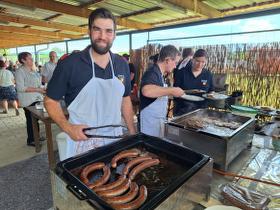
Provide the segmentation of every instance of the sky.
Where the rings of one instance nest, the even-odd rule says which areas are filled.
[[[280,41],[280,31],[272,32],[258,33],[238,35],[223,36],[219,36],[207,38],[200,38],[182,39],[174,41],[170,40],[164,41],[158,41],[158,39],[168,39],[186,37],[190,37],[210,35],[233,33],[245,32],[260,31],[265,30],[280,29],[280,13],[275,15],[263,16],[251,18],[228,21],[201,25],[193,26],[150,32],[149,36],[150,38],[149,43],[173,44],[179,47],[195,46],[199,45],[218,44],[245,43],[259,43]],[[129,52],[129,35],[122,35],[117,37],[113,44],[112,51],[116,53],[125,52]],[[132,48],[135,49],[140,48],[147,44],[148,32],[133,34],[132,37]],[[85,40],[81,40],[68,42],[68,48],[69,52],[76,50],[82,50],[90,43],[88,38]],[[51,44],[48,49],[47,45],[43,45],[37,46],[37,49],[45,49],[49,52],[52,47],[58,47],[65,51],[66,47],[64,43],[57,44]],[[22,47],[18,48],[18,52],[27,51],[34,51],[32,47]],[[15,49],[11,49],[10,53],[15,53]]]

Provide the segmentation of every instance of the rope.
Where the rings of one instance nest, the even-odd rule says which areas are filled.
[[[259,182],[275,186],[280,187],[280,184],[272,182],[260,180],[261,179],[257,179],[245,176],[235,174],[235,173],[220,171],[222,170],[213,169],[214,172],[221,175],[233,177],[239,177],[237,178],[247,179],[252,181]]]

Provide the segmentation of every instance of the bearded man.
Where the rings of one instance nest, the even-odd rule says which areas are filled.
[[[89,127],[101,127],[109,125],[117,125],[121,124],[121,115],[123,117],[130,134],[134,134],[135,130],[133,122],[133,111],[130,96],[130,74],[128,64],[124,61],[122,57],[112,53],[110,49],[116,36],[116,22],[115,18],[111,12],[104,8],[100,8],[93,11],[89,17],[88,27],[91,44],[83,51],[72,54],[63,60],[59,61],[55,70],[53,76],[48,84],[45,100],[45,106],[50,116],[60,127],[66,133],[67,141],[66,155],[63,159],[85,152],[88,150],[97,148],[116,141],[116,139],[106,138],[88,138],[85,134],[83,130]],[[122,127],[108,127],[97,129],[94,134],[105,136],[120,136],[122,133]],[[66,120],[59,102],[64,96],[70,119]]]

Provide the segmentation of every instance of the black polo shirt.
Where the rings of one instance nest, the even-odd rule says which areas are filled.
[[[213,87],[213,81],[211,72],[209,70],[205,69],[202,70],[201,74],[196,77],[193,75],[192,68],[192,62],[189,62],[185,67],[181,69],[176,72],[176,75],[174,75],[174,87],[179,87],[185,90],[198,89],[203,90],[207,92],[210,92],[214,90]],[[180,115],[199,108],[203,108],[205,104],[204,102],[192,102],[181,99],[180,100],[179,98],[174,100],[174,109],[173,111],[174,115]]]
[[[156,64],[152,66],[144,73],[144,74],[142,77],[140,91],[140,111],[142,110],[149,105],[154,102],[157,98],[153,98],[145,97],[142,93],[142,88],[146,85],[155,85],[163,87],[164,85],[162,79],[162,74],[157,64]]]
[[[89,52],[89,46],[86,49],[80,52],[74,53],[64,59],[59,61],[54,71],[52,78],[48,84],[47,91],[47,96],[55,100],[59,100],[65,97],[65,101],[67,106],[72,102],[83,88],[93,76],[92,68],[92,64]],[[128,64],[118,55],[114,54],[110,52],[114,70],[114,75],[124,81],[125,91],[123,97],[130,95],[130,74]],[[105,69],[102,68],[95,63],[95,76],[99,78],[106,79],[111,79],[112,76],[111,66],[109,62]]]

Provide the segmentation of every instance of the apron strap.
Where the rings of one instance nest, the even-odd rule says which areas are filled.
[[[111,136],[99,135],[90,134],[86,132],[88,131],[95,130],[103,128],[110,127],[114,128],[118,127],[128,129],[125,126],[121,125],[103,125],[105,126],[92,127],[84,128],[83,131],[85,135],[89,138],[104,138],[115,139],[122,138],[126,135]]]
[[[89,50],[89,52],[92,64],[93,76],[94,78],[95,76],[95,69],[94,65],[95,61],[94,63],[94,58],[92,52],[92,47],[90,47]],[[109,59],[112,75],[112,79],[115,75],[114,72],[114,68],[113,63],[111,58],[111,54],[109,54]]]

